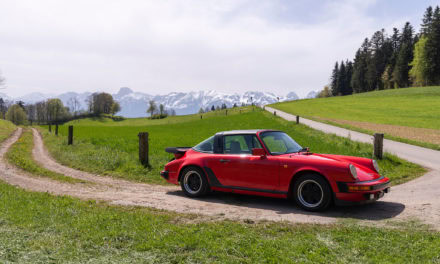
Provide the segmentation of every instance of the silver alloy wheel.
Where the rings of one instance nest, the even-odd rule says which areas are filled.
[[[189,171],[184,175],[184,187],[187,192],[194,195],[195,194],[196,194],[201,190],[202,186],[202,180],[201,175],[196,171],[191,171],[193,170]]]
[[[303,205],[306,207],[313,208],[319,206],[322,202],[324,198],[324,193],[322,188],[320,184],[314,180],[309,179],[299,183],[297,195],[298,195],[298,199],[301,203]]]

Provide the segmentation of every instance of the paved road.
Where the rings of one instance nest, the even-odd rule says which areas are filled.
[[[384,142],[384,150],[408,161],[419,164],[425,167],[438,171],[440,171],[440,151],[438,151],[421,147],[385,139]],[[300,123],[304,124],[315,129],[328,133],[336,134],[336,135],[349,138],[356,141],[368,143],[372,143],[374,138],[370,135],[326,124],[303,118],[300,118]],[[267,106],[264,109],[272,113],[276,110],[276,115],[281,117],[289,121],[296,121],[296,116]]]

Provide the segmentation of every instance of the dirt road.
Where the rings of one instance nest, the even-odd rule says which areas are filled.
[[[184,196],[178,187],[172,186],[161,186],[136,183],[107,177],[103,177],[80,171],[60,165],[51,158],[44,146],[40,135],[34,128],[33,132],[35,145],[33,151],[33,155],[36,161],[46,168],[74,178],[85,180],[96,183],[92,185],[63,183],[44,178],[32,176],[10,165],[5,161],[4,156],[10,146],[20,137],[21,129],[17,129],[14,134],[0,146],[0,178],[9,183],[28,190],[51,193],[57,195],[68,195],[84,199],[92,199],[105,201],[111,204],[151,207],[179,212],[196,214],[202,217],[217,219],[232,219],[257,221],[262,220],[295,222],[304,223],[332,223],[344,218],[360,219],[364,224],[384,224],[384,221],[392,219],[399,220],[418,218],[440,230],[440,204],[438,192],[440,186],[436,172],[432,172],[412,182],[395,187],[386,199],[373,204],[361,206],[333,208],[323,213],[310,213],[301,210],[286,200],[239,195],[216,193],[202,199],[189,199]]]

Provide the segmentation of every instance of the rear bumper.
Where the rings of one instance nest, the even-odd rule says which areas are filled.
[[[361,204],[373,202],[383,197],[386,193],[390,192],[390,179],[383,177],[372,181],[367,181],[351,183],[337,182],[339,192],[335,193],[335,205],[342,205]]]

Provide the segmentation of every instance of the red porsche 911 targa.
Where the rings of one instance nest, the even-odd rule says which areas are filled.
[[[390,190],[388,178],[380,175],[378,166],[375,160],[358,157],[311,153],[308,148],[303,148],[284,132],[272,130],[241,130],[220,132],[202,142],[194,147],[168,147],[166,151],[174,154],[175,158],[169,162],[160,175],[169,182],[177,185],[180,184],[183,191],[188,197],[198,197],[206,194],[212,190],[219,191],[284,198],[292,198],[301,208],[311,211],[318,211],[323,210],[333,203],[337,205],[369,202],[377,200]]]

